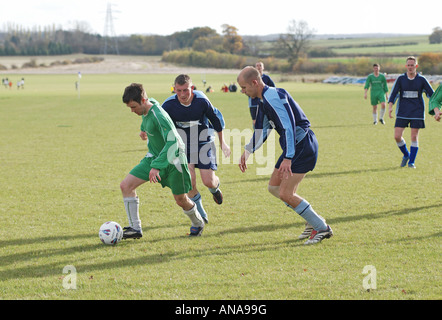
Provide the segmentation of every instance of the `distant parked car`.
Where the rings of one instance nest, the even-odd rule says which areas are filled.
[[[360,78],[345,76],[333,76],[323,80],[323,83],[342,84],[364,84],[366,80],[366,77]]]
[[[333,76],[328,78],[324,80],[323,79],[323,83],[338,83],[341,78],[342,77]]]

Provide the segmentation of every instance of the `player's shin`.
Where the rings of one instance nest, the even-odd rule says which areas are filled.
[[[414,165],[415,161],[419,147],[418,146],[418,142],[416,141],[417,142],[412,142],[410,148],[410,156],[409,163]]]
[[[202,204],[202,198],[200,193],[199,192],[192,198],[190,199],[195,203],[197,207],[197,210],[200,214],[203,219],[207,224],[208,220],[208,216]]]
[[[204,223],[202,218],[199,212],[198,212],[196,204],[194,204],[194,206],[189,210],[188,211],[184,210],[182,211],[190,218],[193,227],[200,227],[204,226]]]
[[[318,231],[327,229],[327,225],[324,218],[323,218],[315,212],[310,204],[306,200],[302,200],[300,204],[295,208],[291,208],[296,212],[310,224],[314,229]]]
[[[128,218],[129,223],[132,228],[136,230],[141,230],[141,221],[139,215],[139,198],[137,197],[134,197],[130,198],[124,198],[124,204]]]

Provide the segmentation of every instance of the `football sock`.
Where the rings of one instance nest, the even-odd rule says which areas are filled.
[[[409,163],[413,164],[415,161],[419,147],[418,149],[418,142],[416,141],[417,142],[412,142],[410,148],[410,152]]]
[[[379,118],[381,119],[384,119],[384,114],[385,116],[386,109],[384,108],[382,109],[381,107],[380,114]]]
[[[220,182],[219,182],[217,187],[215,188],[208,188],[211,193],[213,194],[217,192],[219,190]]]
[[[198,212],[199,212],[202,217],[206,217],[207,220],[207,214],[202,204],[202,198],[200,194],[201,193],[197,193],[191,200],[196,204]]]
[[[377,113],[373,113],[373,121],[376,122],[377,122]]]
[[[306,200],[302,200],[300,204],[295,208],[293,210],[296,212],[303,218],[317,231],[328,229],[324,219],[315,212],[310,204]],[[287,205],[290,207],[292,206]]]
[[[123,199],[130,226],[131,227],[136,230],[141,230],[141,221],[139,217],[139,198],[137,197],[132,197],[130,198],[125,198]]]
[[[200,227],[204,225],[204,223],[197,209],[197,207],[195,204],[189,211],[183,210],[185,214],[189,217],[192,223],[192,227]]]
[[[401,151],[403,153],[404,157],[410,157],[410,154],[407,148],[406,143],[404,139],[402,139],[401,142],[397,143],[397,145]]]

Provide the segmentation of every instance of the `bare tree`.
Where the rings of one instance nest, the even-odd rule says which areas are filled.
[[[313,37],[315,30],[309,28],[308,23],[302,20],[298,22],[296,20],[292,20],[288,26],[286,34],[281,34],[278,42],[280,50],[287,58],[291,66],[294,66],[298,60],[302,52],[306,52],[309,46],[310,41]]]

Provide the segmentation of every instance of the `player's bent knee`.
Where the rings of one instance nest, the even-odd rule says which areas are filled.
[[[183,194],[181,195],[174,195],[174,198],[177,205],[186,210],[188,210],[193,206],[191,201],[190,200],[186,195],[187,194]]]
[[[126,177],[120,184],[120,188],[123,194],[127,194],[132,192],[137,188],[132,184],[131,184],[129,180]]]
[[[120,188],[122,192],[126,191],[127,189],[127,184],[125,180],[123,180],[120,184]]]
[[[279,194],[280,190],[280,186],[274,186],[268,185],[268,191],[274,196],[279,199],[280,199],[280,195]]]

